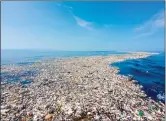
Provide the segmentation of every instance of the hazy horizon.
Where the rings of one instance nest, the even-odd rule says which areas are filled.
[[[64,51],[69,52],[158,52],[162,53],[166,51],[165,50],[161,50],[155,51],[151,50],[153,51],[149,50],[143,51],[132,51],[118,50],[63,50],[49,49],[1,49],[1,51],[11,51],[9,50],[14,51],[23,51],[21,50],[30,51],[38,51],[43,52],[41,51],[46,52],[47,51],[54,52],[52,51],[59,52],[57,51],[62,52],[60,51],[64,52],[62,51],[66,52]]]

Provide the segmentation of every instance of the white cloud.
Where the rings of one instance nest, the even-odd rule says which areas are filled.
[[[73,16],[76,21],[78,25],[84,28],[91,30],[93,29],[92,24],[94,23],[86,21],[74,15],[75,16]]]
[[[73,9],[73,7],[64,5],[59,3],[55,5],[58,5],[56,6],[63,7],[69,10]]]
[[[62,4],[57,4],[57,5],[62,7],[66,9],[72,16],[75,20],[78,25],[89,30],[92,30],[94,28],[92,27],[93,23],[92,22],[88,22],[88,21],[81,19],[83,18],[79,18],[79,17],[74,15],[73,11],[73,7]]]
[[[146,21],[146,22],[139,26],[140,27],[135,28],[135,32],[137,32],[137,36],[134,38],[137,39],[141,37],[149,36],[155,34],[159,29],[164,28],[164,10],[163,10],[161,11],[156,14],[150,19]]]

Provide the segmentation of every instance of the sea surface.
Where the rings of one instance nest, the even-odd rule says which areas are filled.
[[[2,50],[1,53],[1,65],[12,64],[18,64],[22,65],[33,64],[34,61],[37,60],[53,58],[65,57],[69,57],[86,56],[101,56],[99,55],[106,56],[112,54],[125,54],[126,52],[109,51],[61,51],[45,50]]]
[[[118,67],[120,71],[119,74],[126,75],[132,75],[134,79],[138,81],[138,83],[142,85],[144,90],[147,95],[155,100],[159,100],[163,102],[165,101],[164,94],[165,96],[165,54],[163,53],[159,53],[161,54],[151,56],[146,58],[133,60],[128,60],[111,64],[113,66],[114,66]],[[18,65],[25,66],[31,64],[32,64],[37,60],[48,59],[52,58],[67,57],[90,56],[101,56],[99,55],[105,56],[113,54],[126,54],[126,52],[106,51],[53,51],[47,50],[49,51],[43,50],[2,50],[1,53],[1,65],[15,64]],[[20,72],[16,74],[8,73],[1,73],[1,75],[2,81],[6,79],[6,82],[16,82],[20,81],[22,85],[23,84],[30,84],[32,80],[27,77],[33,76],[37,74],[37,72],[33,70],[29,70],[31,71]]]
[[[119,68],[119,74],[126,75],[126,76],[130,75],[133,76],[134,79],[138,81],[139,84],[143,86],[143,89],[148,96],[155,100],[161,101],[164,102],[165,100],[165,54],[163,53],[161,53],[157,55],[153,55],[146,58],[133,60],[128,60],[121,62],[119,62],[111,64],[113,66],[115,66]]]

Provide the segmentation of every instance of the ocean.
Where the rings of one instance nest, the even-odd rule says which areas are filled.
[[[21,64],[23,63],[19,63],[25,61],[23,64],[28,64],[32,63],[37,60],[53,58],[64,57],[69,57],[86,56],[98,56],[103,55],[101,56],[106,56],[110,54],[125,54],[126,52],[109,51],[61,51],[45,50],[2,50],[1,53],[1,63],[2,65],[9,64]],[[31,61],[29,62],[25,62],[27,61]]]
[[[148,96],[155,100],[159,100],[163,102],[165,101],[165,54],[163,53],[159,53],[161,54],[151,56],[146,58],[133,60],[128,60],[111,64],[111,66],[115,66],[119,68],[119,74],[126,75],[132,75],[134,79],[138,81],[138,83],[142,85],[145,92]],[[99,55],[105,56],[113,54],[126,54],[126,52],[106,51],[61,51],[31,50],[2,50],[1,53],[1,65],[5,65],[12,64],[21,65],[23,66],[28,64],[32,64],[37,60],[47,59],[52,58],[66,57],[91,56],[101,56]],[[13,81],[20,80],[20,78],[24,76],[28,76],[30,74],[36,74],[36,72],[24,72],[14,75],[12,75],[8,73],[1,73],[1,78],[5,80],[6,79],[10,81],[10,82]],[[23,80],[22,83],[29,83],[32,81],[28,80]]]
[[[153,55],[146,58],[133,60],[128,60],[121,62],[119,62],[111,64],[113,66],[115,66],[119,68],[119,74],[126,75],[126,76],[131,75],[134,79],[138,81],[138,85],[139,84],[143,86],[143,89],[148,96],[155,100],[161,101],[164,102],[165,100],[165,54],[163,53],[161,53],[157,55]]]

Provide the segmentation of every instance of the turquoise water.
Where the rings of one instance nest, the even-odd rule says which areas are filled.
[[[147,57],[147,58],[132,60],[127,60],[122,62],[118,62],[111,65],[114,66],[118,67],[120,71],[119,74],[126,75],[132,75],[134,79],[138,81],[139,84],[143,85],[143,88],[145,92],[148,96],[153,98],[155,100],[159,100],[164,102],[165,100],[165,53],[160,53],[160,54]]]

